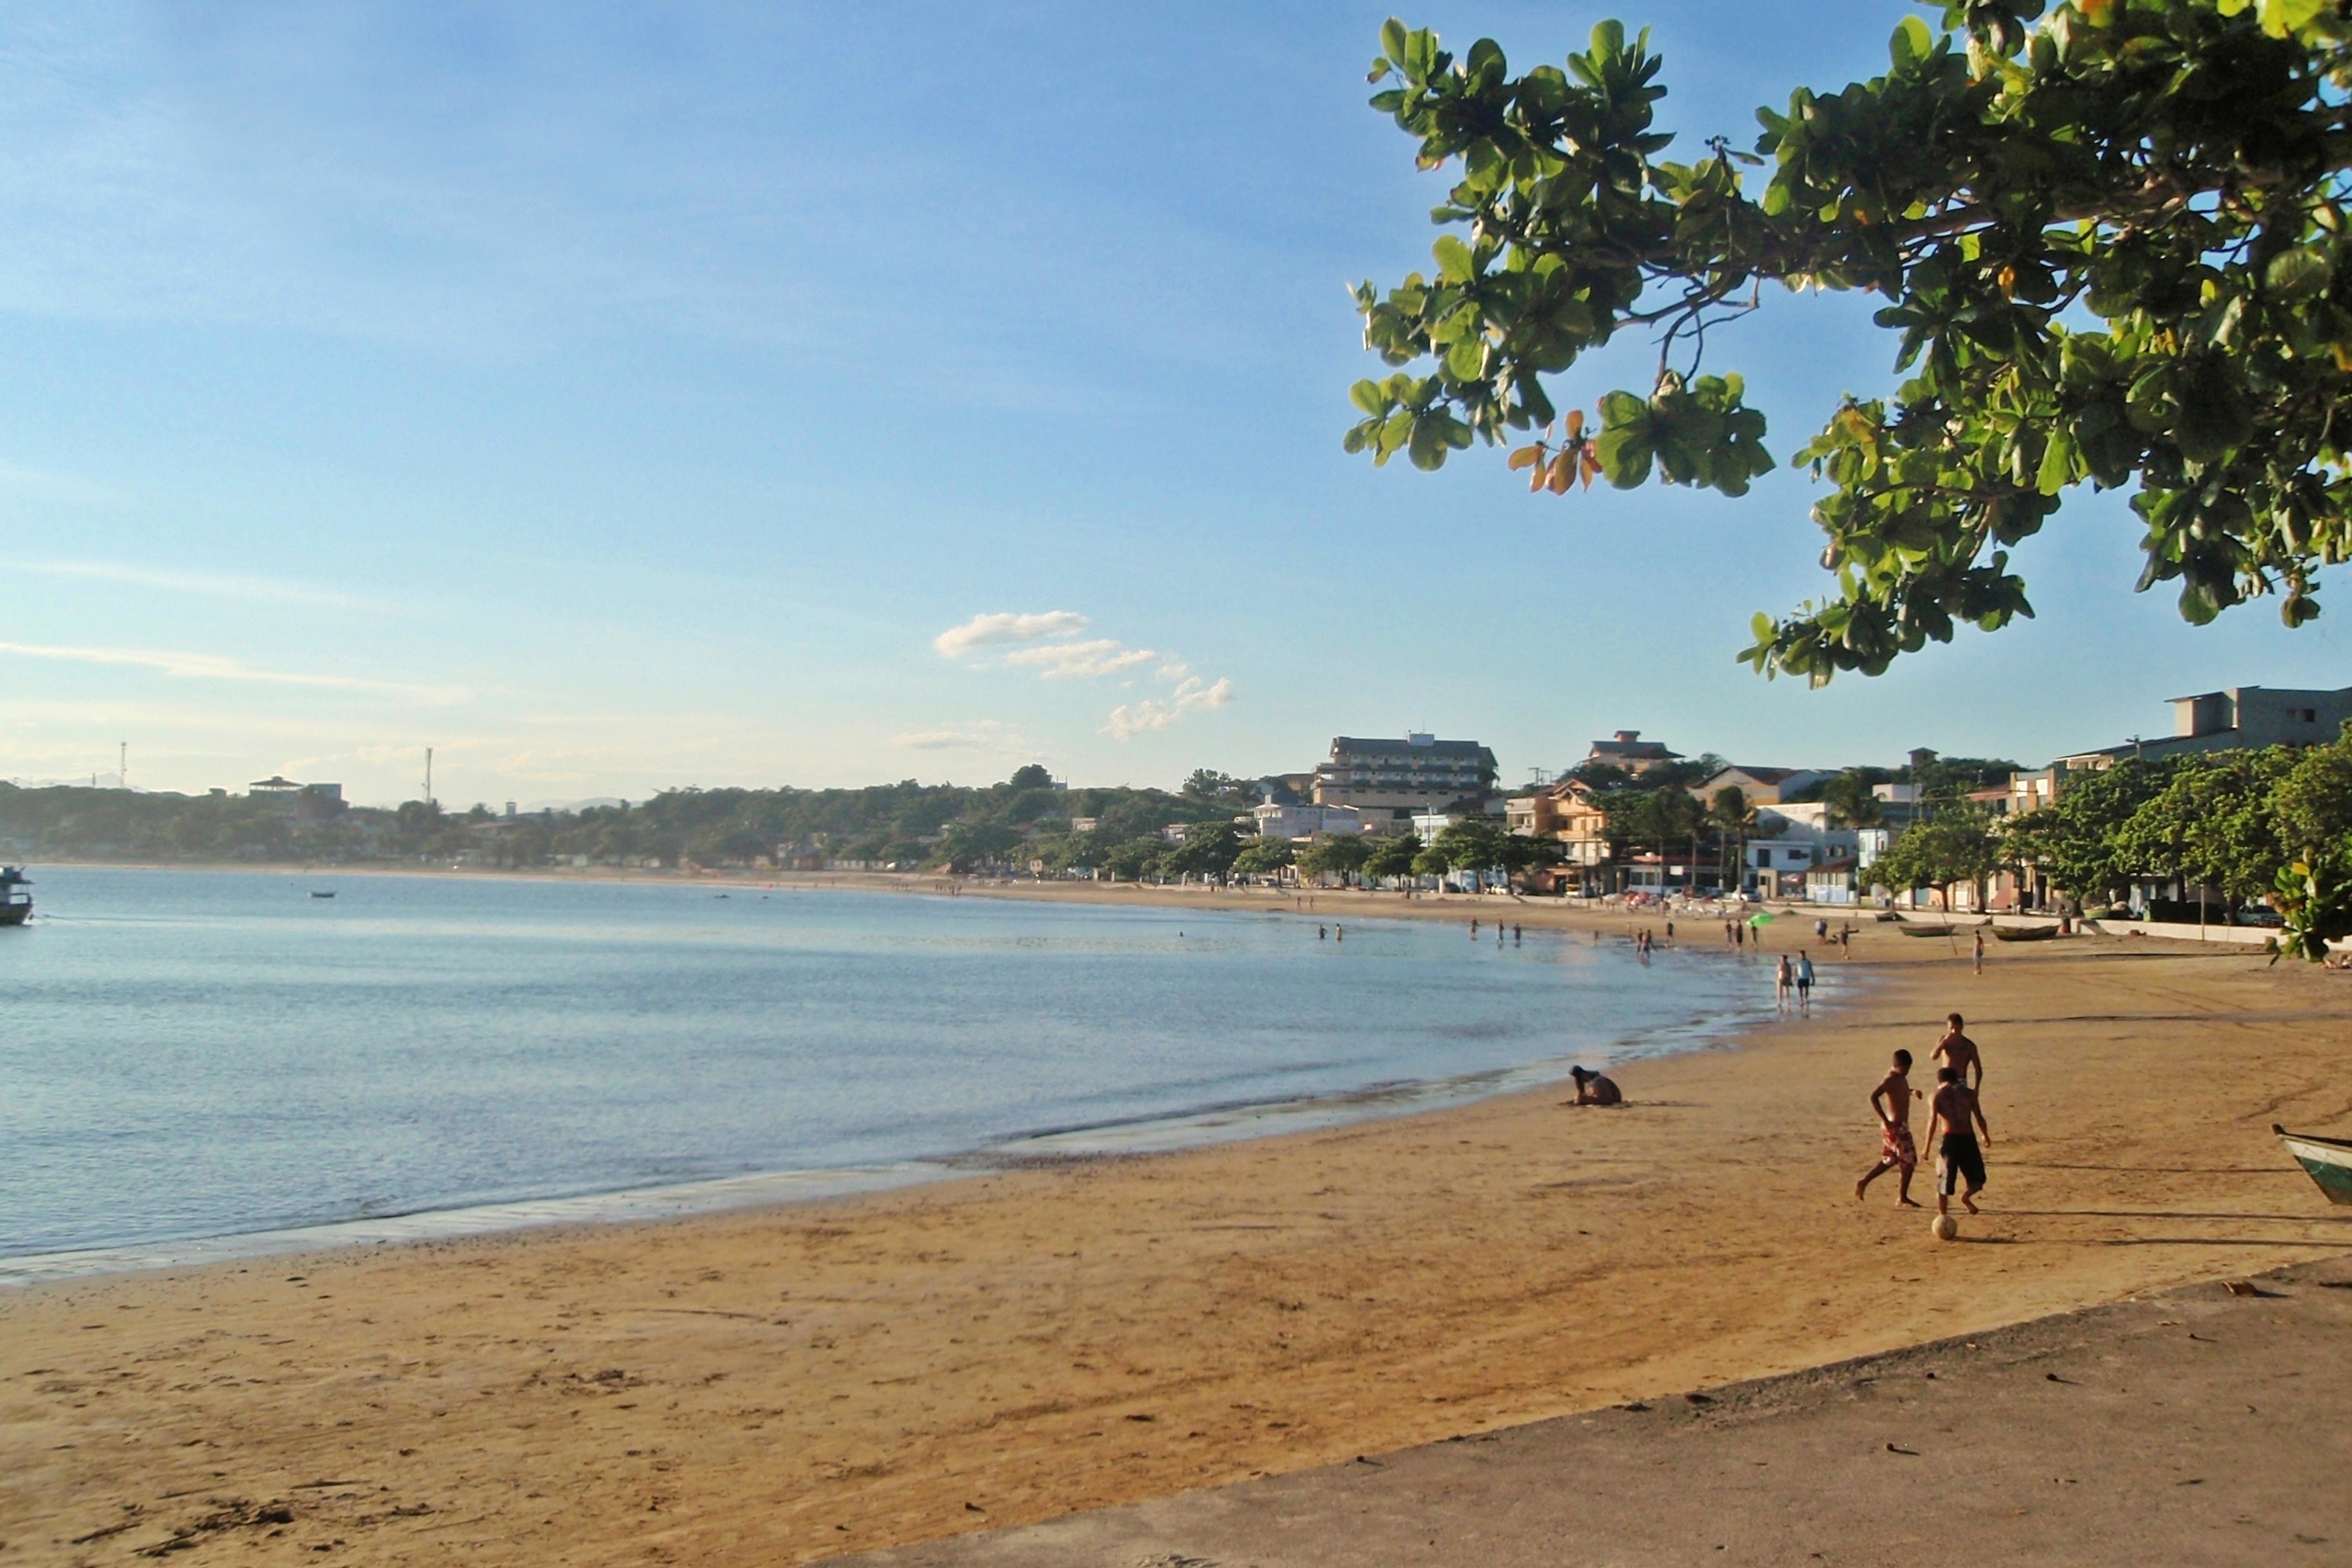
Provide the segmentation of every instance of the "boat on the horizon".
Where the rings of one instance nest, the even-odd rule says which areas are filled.
[[[313,899],[333,899],[337,893],[333,890],[323,890],[314,889],[310,892],[310,896]]]
[[[27,890],[31,884],[20,867],[0,867],[0,927],[20,926],[29,919],[33,910],[32,897]]]
[[[2278,1123],[2272,1130],[2333,1205],[2352,1205],[2352,1141],[2289,1132]]]

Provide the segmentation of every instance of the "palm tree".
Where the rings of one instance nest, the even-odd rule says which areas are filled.
[[[1728,890],[1732,884],[1728,877],[1728,858],[1736,846],[1744,868],[1744,849],[1746,839],[1758,825],[1758,813],[1748,803],[1743,791],[1738,785],[1727,785],[1716,793],[1709,813],[1720,834],[1719,878]]]
[[[1885,818],[1882,805],[1862,773],[1850,770],[1832,777],[1822,788],[1821,798],[1826,807],[1827,826],[1862,828],[1878,826]]]

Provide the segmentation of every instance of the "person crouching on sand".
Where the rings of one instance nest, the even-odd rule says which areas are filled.
[[[1963,1205],[1971,1215],[1979,1212],[1972,1199],[1986,1185],[1986,1173],[1981,1146],[1989,1146],[1991,1141],[1976,1093],[1961,1081],[1954,1068],[1947,1066],[1937,1072],[1939,1086],[1933,1101],[1929,1137],[1937,1148],[1937,1214],[1948,1214],[1948,1201],[1957,1190]]]
[[[1882,1125],[1882,1153],[1879,1162],[1858,1181],[1854,1191],[1858,1201],[1864,1199],[1872,1182],[1891,1170],[1900,1170],[1898,1202],[1903,1206],[1920,1206],[1908,1194],[1917,1162],[1916,1145],[1907,1121],[1911,1100],[1920,1094],[1909,1085],[1907,1074],[1914,1062],[1908,1050],[1895,1050],[1890,1070],[1870,1095],[1870,1102]]]
[[[1578,1066],[1571,1068],[1570,1076],[1577,1085],[1576,1099],[1571,1103],[1578,1106],[1617,1106],[1622,1103],[1622,1091],[1612,1080],[1598,1072]]]

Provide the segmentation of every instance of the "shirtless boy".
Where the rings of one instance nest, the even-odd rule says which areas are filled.
[[[1963,1016],[1956,1012],[1948,1015],[1948,1027],[1932,1053],[1931,1059],[1941,1066],[1950,1068],[1961,1082],[1972,1091],[1979,1089],[1984,1070],[1978,1047],[1963,1031]]]
[[[1981,1146],[1992,1142],[1976,1094],[1959,1079],[1954,1068],[1947,1066],[1937,1071],[1938,1089],[1933,1100],[1928,1137],[1937,1149],[1937,1214],[1948,1214],[1948,1201],[1958,1188],[1962,1205],[1971,1215],[1979,1212],[1972,1199],[1987,1184]]]
[[[1879,1162],[1856,1183],[1856,1200],[1863,1200],[1871,1183],[1891,1170],[1900,1170],[1898,1202],[1902,1206],[1921,1206],[1908,1195],[1916,1163],[1916,1146],[1908,1124],[1909,1102],[1920,1093],[1910,1087],[1906,1074],[1914,1063],[1909,1051],[1897,1049],[1893,1055],[1891,1069],[1870,1095],[1870,1102],[1882,1125],[1882,1154]]]

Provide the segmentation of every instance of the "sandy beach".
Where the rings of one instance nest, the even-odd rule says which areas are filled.
[[[1678,1391],[1785,1373],[2194,1281],[2242,1275],[2352,1250],[2352,1215],[2329,1209],[2267,1134],[2274,1120],[2325,1131],[2352,1124],[2342,1065],[2352,981],[2239,952],[2119,938],[1995,947],[1980,977],[1950,947],[1865,926],[1848,962],[1871,982],[1832,1015],[1758,1030],[1738,1047],[1628,1065],[1623,1110],[1563,1110],[1556,1090],[1244,1144],[1022,1169],[859,1198],[639,1226],[549,1231],[66,1282],[0,1297],[0,1563],[104,1563],[157,1550],[191,1563],[332,1557],[372,1563],[794,1563],[1034,1521]],[[1896,1044],[1924,1057],[1954,1006],[1985,1048],[1992,1171],[1985,1216],[1942,1246],[1882,1182],[1864,1206],[1851,1190],[1877,1147],[1864,1098]],[[1325,898],[1318,914],[1468,919],[1469,905]],[[1582,918],[1488,900],[1475,912],[1548,925]],[[1719,924],[1683,922],[1683,940],[1719,942]]]

